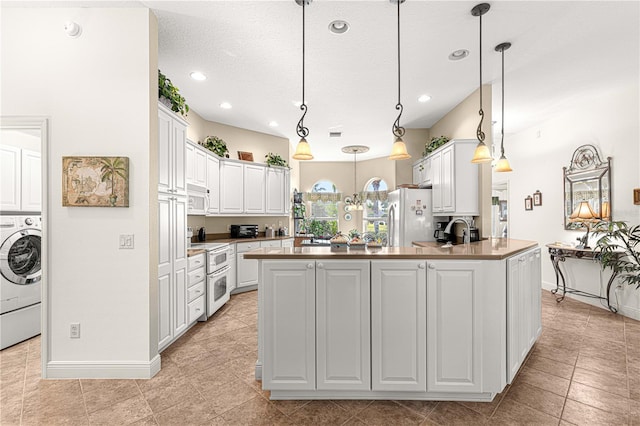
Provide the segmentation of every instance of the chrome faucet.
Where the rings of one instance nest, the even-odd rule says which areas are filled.
[[[470,243],[470,225],[468,221],[462,218],[455,218],[449,222],[444,231],[445,235],[450,233],[454,223],[458,221],[459,221],[463,222],[466,226],[466,231],[463,238],[463,243]],[[444,245],[447,246],[451,246],[450,242]]]

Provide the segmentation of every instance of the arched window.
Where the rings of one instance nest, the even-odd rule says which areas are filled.
[[[380,240],[385,246],[387,241],[388,221],[388,203],[387,199],[388,187],[386,183],[383,179],[375,177],[366,182],[364,196],[363,227],[364,236],[367,241],[376,240]]]
[[[317,237],[330,237],[336,234],[338,230],[338,202],[340,201],[341,195],[337,190],[336,186],[331,181],[325,180],[319,180],[313,186],[311,192],[307,193],[307,198],[309,202],[310,212],[310,216],[307,225],[307,232],[313,234]]]

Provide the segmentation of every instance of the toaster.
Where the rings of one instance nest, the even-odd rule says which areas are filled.
[[[230,230],[231,238],[258,238],[258,225],[231,225]]]

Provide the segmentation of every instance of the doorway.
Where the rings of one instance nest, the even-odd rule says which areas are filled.
[[[492,234],[491,232],[492,237],[503,238],[507,238],[509,235],[509,189],[508,181],[503,182],[494,182],[492,185]]]

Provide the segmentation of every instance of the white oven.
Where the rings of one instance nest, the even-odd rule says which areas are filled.
[[[207,319],[212,315],[230,299],[230,290],[229,284],[230,268],[229,264],[230,258],[230,245],[227,243],[205,243],[201,244],[195,244],[191,247],[205,249],[207,253],[206,308]]]

